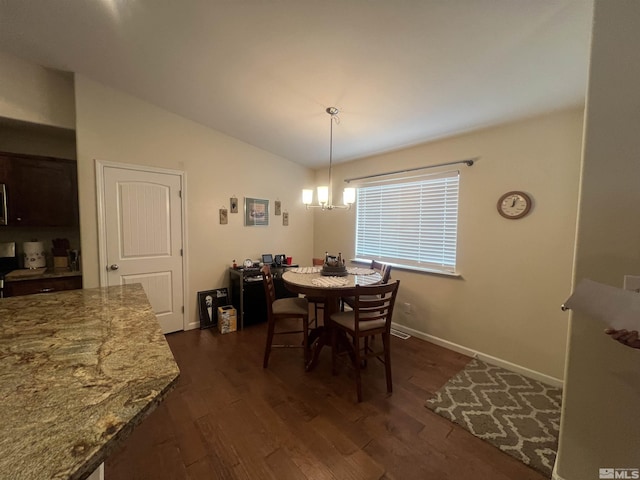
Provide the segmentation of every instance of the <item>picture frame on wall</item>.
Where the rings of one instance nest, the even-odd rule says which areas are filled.
[[[238,213],[238,199],[234,196],[230,198],[230,213]]]
[[[282,215],[283,222],[283,226],[288,226],[289,224],[289,214],[286,210]]]
[[[245,226],[269,226],[269,199],[261,199],[249,197],[245,197],[244,206],[244,222]]]
[[[228,224],[228,213],[226,208],[221,208],[219,211],[219,221],[221,225],[225,225]]]
[[[278,216],[281,215],[281,201],[279,200],[275,200],[274,205],[274,215]]]

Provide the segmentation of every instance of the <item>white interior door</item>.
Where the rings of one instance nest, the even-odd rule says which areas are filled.
[[[104,239],[106,243],[106,277],[108,286],[141,282],[164,333],[168,333],[184,329],[183,294],[183,282],[181,176],[177,174],[152,172],[109,166],[103,167],[104,220]]]

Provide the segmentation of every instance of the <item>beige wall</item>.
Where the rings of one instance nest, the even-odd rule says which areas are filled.
[[[460,164],[461,188],[459,212],[458,263],[459,278],[395,270],[391,276],[402,281],[394,320],[405,330],[427,339],[453,344],[506,362],[558,379],[563,377],[568,316],[559,309],[570,291],[581,146],[583,112],[582,108],[561,112],[451,138],[396,152],[338,165],[334,171],[335,191],[339,193],[345,178],[477,157],[479,161],[472,168]],[[342,251],[350,259],[354,254],[355,211],[315,212],[314,254]],[[502,193],[517,189],[530,193],[534,200],[533,212],[522,220],[506,220],[497,213],[496,203]],[[413,313],[405,314],[403,305],[406,301],[411,304]]]
[[[78,74],[75,79],[76,97],[79,188],[83,267],[85,287],[97,286],[99,282],[95,176],[94,160],[143,165],[184,171],[186,175],[186,203],[188,279],[189,292],[186,301],[191,308],[189,321],[195,326],[197,315],[195,308],[197,291],[226,286],[228,281],[227,269],[234,258],[240,262],[247,257],[257,259],[263,253],[284,253],[293,257],[294,261],[309,262],[312,254],[313,217],[301,206],[300,193],[303,185],[309,182],[312,174],[310,170],[95,82]],[[282,226],[282,217],[271,214],[269,227],[244,227],[242,213],[229,214],[229,225],[219,225],[219,208],[229,206],[229,198],[234,195],[240,200],[240,213],[244,196],[269,199],[272,209],[274,200],[280,199],[283,211],[289,211],[289,227]]]
[[[640,202],[640,108],[640,66],[636,49],[640,41],[640,2],[632,0],[612,2],[597,0],[595,9],[587,106],[582,182],[575,264],[575,282],[588,278],[613,286],[622,287],[624,274],[640,275],[640,228],[638,209]],[[603,334],[604,325],[586,316],[572,313],[559,451],[556,466],[557,478],[572,480],[598,478],[598,468],[640,468],[640,351],[619,345]]]
[[[0,116],[23,121],[69,129],[75,129],[73,79],[70,74],[50,70],[7,54],[0,52],[0,83],[2,90],[0,97]]]

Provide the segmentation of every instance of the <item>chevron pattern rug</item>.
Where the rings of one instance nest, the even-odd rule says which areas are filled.
[[[550,478],[556,457],[559,427],[560,423],[561,389],[552,387],[510,371],[474,359],[458,374],[447,382],[435,395],[426,402],[426,407],[464,428],[474,435],[490,443]]]

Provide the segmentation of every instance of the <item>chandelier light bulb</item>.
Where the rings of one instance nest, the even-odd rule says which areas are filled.
[[[328,186],[318,186],[317,189],[318,203],[323,204],[327,204],[329,200],[329,190]]]
[[[355,203],[356,195],[355,188],[349,187],[344,189],[343,194],[343,203],[346,205],[351,205]]]
[[[309,189],[303,189],[302,194],[302,200],[304,205],[311,205],[313,202],[313,190]]]

